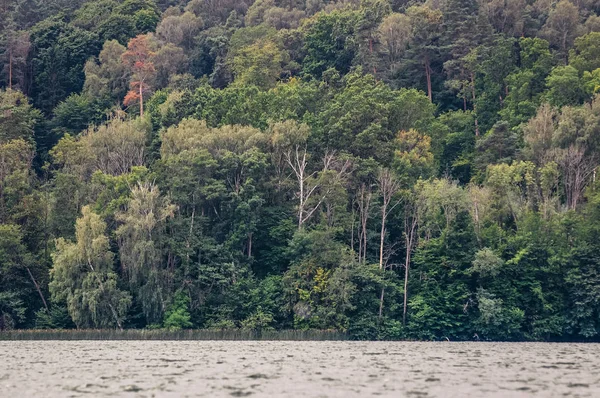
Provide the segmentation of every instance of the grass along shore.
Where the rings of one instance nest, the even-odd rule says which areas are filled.
[[[239,329],[186,329],[178,330],[156,329],[128,329],[124,330],[108,329],[32,329],[30,330],[20,330],[0,331],[0,341],[37,340],[273,340],[306,341],[348,340],[348,336],[342,332],[331,330],[261,330]]]

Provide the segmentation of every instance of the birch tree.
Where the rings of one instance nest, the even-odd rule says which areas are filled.
[[[277,123],[272,127],[274,144],[283,154],[283,159],[289,167],[296,182],[296,197],[298,198],[297,215],[298,230],[302,230],[305,224],[315,213],[333,190],[335,185],[346,177],[350,171],[351,164],[349,160],[338,160],[334,151],[326,151],[322,158],[322,162],[320,166],[311,161],[307,146],[309,130],[308,126],[291,121],[281,123]]]
[[[118,239],[120,258],[123,271],[128,277],[132,290],[140,303],[148,323],[154,323],[162,319],[165,308],[167,284],[170,278],[167,271],[162,266],[162,253],[158,241],[164,229],[164,222],[174,214],[175,206],[170,203],[168,199],[160,195],[158,187],[151,182],[140,183],[131,189],[131,198],[125,210],[116,214],[116,219],[123,224],[115,231]]]
[[[93,213],[89,205],[82,208],[82,216],[76,221],[76,242],[70,242],[60,237],[56,242],[56,251],[52,256],[54,266],[51,273],[50,291],[54,300],[66,303],[69,313],[78,328],[92,327],[96,328],[117,327],[122,330],[122,323],[131,304],[131,296],[126,292],[119,289],[117,285],[117,276],[113,268],[114,254],[110,250],[109,240],[106,234],[106,224],[97,214]]]

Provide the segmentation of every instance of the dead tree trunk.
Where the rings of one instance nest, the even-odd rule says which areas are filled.
[[[400,188],[400,184],[389,169],[382,169],[379,174],[378,179],[378,184],[381,196],[382,196],[381,220],[380,245],[379,268],[383,269],[383,257],[387,218],[391,212],[399,203],[399,200],[393,204],[391,203],[393,198]]]
[[[473,105],[473,109],[475,116],[475,131],[477,138],[480,134],[479,130],[477,112],[476,100],[475,85],[474,74],[475,73],[471,72],[471,88]]]
[[[285,153],[285,160],[292,170],[296,178],[298,185],[298,190],[297,194],[299,201],[297,214],[298,222],[298,230],[302,230],[306,221],[310,219],[323,203],[330,194],[333,188],[332,183],[334,184],[345,177],[351,165],[349,161],[342,162],[340,163],[336,161],[334,152],[326,152],[323,158],[323,164],[322,168],[309,174],[307,171],[308,166],[307,151],[306,147],[302,148],[297,144],[293,151],[290,150]],[[333,181],[328,184],[324,184],[321,178],[329,171],[334,171]],[[319,198],[309,207],[309,200],[315,196]]]
[[[405,216],[404,234],[405,238],[405,264],[404,287],[403,310],[403,325],[406,325],[407,306],[408,298],[408,288],[409,272],[412,254],[412,251],[416,245],[418,221],[415,205],[410,203],[406,205]]]
[[[26,269],[41,299],[46,310],[47,313],[49,310],[47,303],[41,290],[39,284],[38,284],[28,266],[25,266]]]
[[[428,99],[429,97],[430,102],[432,102],[432,89],[431,76],[431,72],[430,61],[428,55],[425,55],[424,61],[426,77],[427,87]]]
[[[366,262],[367,236],[367,227],[370,209],[370,205],[372,197],[371,187],[363,183],[361,186],[359,193],[359,203],[358,201],[359,209],[360,228],[359,235],[359,262]]]

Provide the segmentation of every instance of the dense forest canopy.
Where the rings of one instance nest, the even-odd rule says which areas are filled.
[[[162,328],[339,329],[355,338],[464,339],[598,339],[600,335],[600,195],[597,171],[600,159],[600,2],[595,0],[255,0],[0,0],[0,328]]]

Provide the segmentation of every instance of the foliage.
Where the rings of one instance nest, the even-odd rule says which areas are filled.
[[[313,336],[314,329],[336,329],[355,339],[600,340],[599,246],[600,86],[600,34],[598,8],[593,2],[550,2],[450,0],[420,3],[393,0],[335,1],[228,0],[208,1],[103,0],[99,1],[5,3],[0,14],[0,328],[136,328],[144,331],[105,332],[111,337],[163,338],[276,336],[275,331],[293,329],[290,336]]]
[[[183,290],[175,294],[173,302],[165,313],[165,318],[163,322],[164,327],[171,330],[175,330],[192,327],[191,318],[188,308],[190,300]]]

